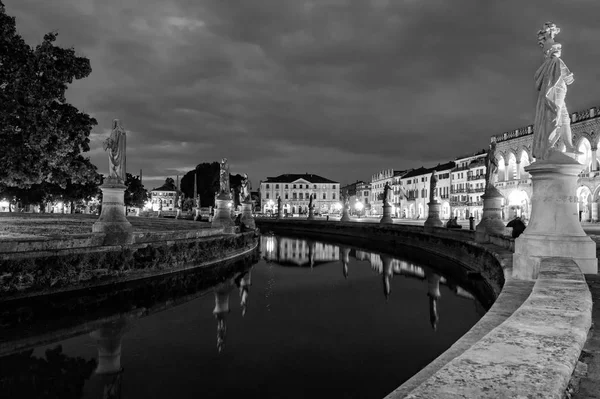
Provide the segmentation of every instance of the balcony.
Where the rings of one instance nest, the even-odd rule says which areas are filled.
[[[479,175],[474,175],[476,176],[471,175],[467,177],[468,181],[480,180],[484,180],[485,179],[485,175],[481,174]]]
[[[450,192],[451,194],[466,193],[467,193],[467,189],[461,188],[463,189],[451,189]]]
[[[483,201],[477,201],[475,202],[467,202],[466,206],[483,206]]]
[[[481,193],[485,191],[485,187],[481,187],[477,188],[472,188],[468,189],[468,192],[471,193]]]
[[[466,205],[467,203],[467,201],[453,200],[454,201],[450,201],[450,205],[453,206],[457,206]]]

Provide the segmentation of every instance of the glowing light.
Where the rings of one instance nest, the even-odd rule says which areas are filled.
[[[228,202],[227,206],[230,208],[232,208],[232,202]]]
[[[0,207],[7,207],[9,206],[9,202],[5,200],[1,200],[3,201],[0,201]]]
[[[338,202],[334,204],[334,206],[337,211],[338,209],[338,211],[342,209],[342,204]]]
[[[267,238],[266,247],[267,252],[271,253],[274,251],[275,245],[275,238],[271,236]]]
[[[360,212],[364,208],[364,204],[362,202],[358,201],[355,204],[355,209]]]

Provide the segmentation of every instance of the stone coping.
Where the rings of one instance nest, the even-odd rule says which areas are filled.
[[[582,273],[573,260],[560,258],[546,258],[542,263],[539,278],[535,281],[512,280],[512,253],[514,249],[514,239],[504,236],[492,236],[488,244],[480,244],[473,241],[473,232],[441,228],[428,229],[427,233],[423,227],[408,225],[381,225],[374,223],[325,222],[338,228],[363,226],[367,227],[384,226],[424,236],[442,237],[462,241],[475,248],[484,248],[498,260],[498,266],[504,269],[505,282],[501,292],[493,306],[479,322],[444,353],[385,398],[562,398],[586,340],[591,323],[592,302],[590,293]],[[285,227],[289,222],[257,220],[258,225]],[[304,229],[311,228],[303,221],[296,221]],[[353,228],[348,228],[343,234],[352,235]],[[322,231],[324,227],[313,224],[314,229]]]

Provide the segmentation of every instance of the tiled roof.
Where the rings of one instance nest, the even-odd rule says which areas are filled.
[[[438,172],[455,168],[455,162],[451,161],[444,164],[438,164],[437,166],[430,168],[421,167],[410,171],[403,176],[403,178],[407,178],[429,174],[435,171]]]
[[[285,174],[275,177],[267,177],[267,180],[263,183],[292,183],[300,179],[306,180],[311,183],[326,183],[333,184],[333,183],[337,184],[338,182],[330,180],[314,174]]]
[[[483,149],[479,151],[466,155],[461,156],[454,159],[457,160],[472,157],[484,154],[488,153],[487,152],[487,150]]]
[[[164,185],[158,188],[154,188],[153,190],[150,191],[164,191],[175,192],[177,191],[166,184],[164,184]]]

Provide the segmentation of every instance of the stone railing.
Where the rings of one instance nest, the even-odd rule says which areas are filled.
[[[485,175],[481,174],[479,175],[473,175],[467,176],[468,181],[478,180],[485,179]]]

